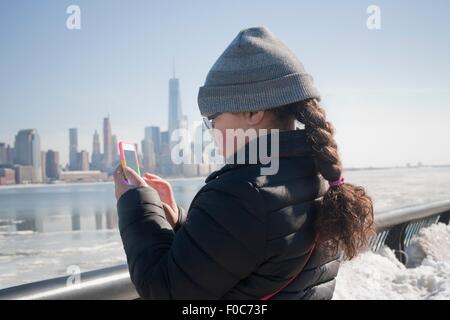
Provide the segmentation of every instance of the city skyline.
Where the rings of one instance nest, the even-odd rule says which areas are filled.
[[[74,127],[68,129],[68,161],[60,164],[60,152],[54,148],[46,150],[41,148],[40,137],[37,129],[21,129],[15,137],[14,147],[0,141],[0,184],[47,183],[53,183],[57,181],[73,182],[78,181],[106,181],[116,166],[120,165],[120,160],[117,134],[113,133],[110,114],[103,118],[102,129],[103,145],[100,141],[100,136],[96,128],[92,137],[92,153],[84,149],[79,148],[78,139],[78,128]],[[168,138],[179,129],[188,129],[187,118],[181,110],[180,80],[175,77],[175,72],[168,82],[169,93],[167,113],[167,126],[169,130],[163,131],[157,126],[147,126],[143,128],[143,137],[140,148],[138,143],[134,141],[142,172],[150,172],[167,176],[179,176],[190,177],[209,174],[214,165],[207,164],[187,163],[177,165],[171,160],[172,141]],[[180,151],[185,154],[191,154],[195,144],[189,140],[188,146],[184,145]],[[134,143],[129,140],[124,140],[129,143]],[[190,151],[185,150],[186,146]]]

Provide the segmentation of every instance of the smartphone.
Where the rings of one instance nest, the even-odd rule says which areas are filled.
[[[125,174],[125,170],[124,170],[127,166],[131,168],[140,176],[140,172],[138,159],[137,152],[135,144],[124,142],[120,141],[122,142],[119,142],[119,148],[122,170],[123,168],[122,173],[124,178],[128,183],[128,180]]]

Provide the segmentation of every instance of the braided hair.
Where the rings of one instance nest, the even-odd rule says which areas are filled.
[[[372,200],[363,187],[346,182],[329,188],[324,195],[320,203],[315,221],[315,228],[318,244],[324,246],[332,253],[343,252],[345,258],[350,260],[357,255],[360,249],[366,247],[371,236],[375,234],[374,230],[373,207]],[[338,152],[337,144],[334,138],[334,127],[326,118],[325,112],[316,99],[312,98],[279,107],[272,110],[275,116],[282,124],[295,119],[304,124],[307,137],[315,156],[316,165],[323,178],[329,181],[335,181],[341,179],[342,171],[342,166]]]

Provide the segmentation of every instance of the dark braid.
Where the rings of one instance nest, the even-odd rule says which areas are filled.
[[[356,256],[360,249],[366,246],[370,237],[374,234],[373,217],[373,206],[371,198],[366,193],[364,188],[347,182],[336,187],[330,187],[323,196],[316,220],[316,231],[319,244],[328,248],[333,254],[342,249],[346,259],[351,259]],[[304,124],[307,136],[314,152],[318,169],[321,175],[328,181],[334,181],[341,178],[342,166],[338,152],[337,144],[334,138],[334,127],[326,118],[325,112],[320,106],[316,99],[308,99],[303,101],[287,105],[274,109],[275,116],[282,122],[295,119]]]

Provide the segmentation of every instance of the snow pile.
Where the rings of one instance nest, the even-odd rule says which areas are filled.
[[[347,261],[342,264],[338,274],[336,287],[333,299],[337,300],[348,299],[450,299],[450,226],[439,223],[421,230],[408,249],[408,268],[397,260],[392,250],[384,246],[378,253],[368,252],[363,253],[351,261]]]

